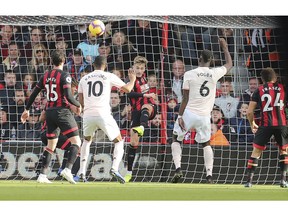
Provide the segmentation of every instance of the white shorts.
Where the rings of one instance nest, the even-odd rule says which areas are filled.
[[[86,136],[90,136],[92,137],[97,129],[100,129],[104,131],[104,132],[108,137],[110,141],[112,141],[117,137],[119,136],[120,132],[119,128],[115,120],[112,115],[109,115],[104,117],[100,116],[88,116],[83,118],[83,135]]]
[[[173,134],[177,135],[177,139],[178,141],[182,141],[183,140],[186,133],[192,129],[196,129],[196,135],[195,140],[199,143],[203,143],[209,141],[211,136],[211,127],[210,116],[200,116],[187,109],[185,109],[185,110],[182,117],[183,119],[186,131],[182,131],[180,127],[177,119],[174,125]]]

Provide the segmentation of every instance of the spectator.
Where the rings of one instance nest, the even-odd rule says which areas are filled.
[[[15,42],[11,42],[8,47],[8,56],[5,58],[0,66],[0,83],[3,83],[4,73],[4,72],[8,70],[12,70],[16,75],[17,81],[19,81],[20,82],[22,78],[22,74],[26,73],[27,71],[27,63],[25,59],[21,57],[20,52],[18,46]]]
[[[42,106],[43,92],[40,92],[36,97],[31,107],[32,107],[32,109],[43,111],[41,109]]]
[[[28,121],[23,124],[20,124],[18,128],[18,132],[17,135],[18,139],[27,140],[27,139],[32,140],[41,140],[41,124],[39,121],[39,117],[41,113],[40,110],[37,110],[32,108],[31,110],[30,108],[30,115],[27,120]]]
[[[112,38],[112,47],[111,51],[114,59],[113,59],[116,64],[121,64],[121,68],[124,70],[128,70],[130,68],[134,58],[137,56],[137,51],[134,47],[132,43],[128,40],[126,35],[121,31],[115,31]]]
[[[114,67],[115,69],[114,61],[113,57],[111,53],[111,44],[110,40],[106,39],[108,40],[102,40],[99,45],[98,51],[100,56],[105,56],[107,60],[107,66],[106,70],[109,71],[111,71]]]
[[[62,50],[63,52],[66,56],[66,62],[65,60],[66,64],[69,60],[72,54],[70,49],[69,48],[68,43],[65,38],[66,37],[61,36],[59,37],[57,37],[55,44],[56,51],[57,50]]]
[[[211,125],[211,133],[210,144],[213,146],[229,146],[230,144],[229,142],[224,135],[222,131],[218,126],[217,124],[213,123]]]
[[[237,108],[239,101],[239,99],[234,97],[230,95],[231,93],[232,83],[231,85],[232,80],[226,77],[220,81],[221,96],[215,99],[215,104],[220,107],[223,112],[225,116],[225,118],[231,118],[236,116],[237,112]]]
[[[82,49],[77,48],[73,50],[73,54],[71,58],[68,62],[64,67],[64,70],[69,72],[71,76],[72,77],[76,79],[78,81],[80,81],[81,77],[81,75],[87,66],[87,70],[89,65],[84,61],[83,54],[81,50]],[[92,68],[90,67],[89,67],[90,69]]]
[[[149,87],[149,91],[150,93],[154,93],[159,96],[161,95],[161,91],[159,87],[159,83],[157,79],[157,76],[155,74],[152,74],[148,75],[147,79],[147,83]]]
[[[251,97],[254,92],[258,87],[260,83],[259,79],[256,77],[250,77],[249,80],[249,85],[248,89],[245,90],[244,93],[241,94],[240,99],[238,106],[238,108],[239,110],[243,102],[249,104]],[[254,113],[256,121],[258,121],[260,117],[260,108],[258,104],[257,107],[257,108]]]
[[[92,65],[96,56],[99,56],[98,47],[99,49],[99,43],[97,40],[97,36],[93,36],[89,30],[88,33],[88,38],[84,41],[78,44],[77,47],[78,48],[83,52],[84,61],[88,64]]]
[[[25,97],[24,90],[20,88],[19,89],[15,89],[15,95],[13,99],[13,102],[9,105],[10,109],[10,121],[13,126],[17,129],[18,127],[19,122],[21,122],[21,113],[24,111],[25,107]]]
[[[10,136],[10,126],[7,115],[8,110],[7,107],[3,106],[1,106],[0,109],[0,127],[1,133],[0,140],[0,144],[1,146],[1,142],[5,140],[9,140]]]
[[[213,108],[211,112],[211,122],[212,124],[216,124],[218,128],[222,131],[225,136],[230,142],[235,141],[236,141],[236,130],[235,132],[234,128],[230,128],[228,124],[228,120],[224,117],[224,114],[220,107],[215,104],[214,104]]]
[[[248,89],[247,89],[241,94],[240,99],[240,103],[249,103],[251,99],[251,97],[253,93],[258,87],[260,82],[259,81],[257,77],[251,77],[249,78],[249,82],[248,86],[249,85]]]
[[[16,85],[16,74],[11,70],[7,70],[4,75],[4,88],[2,89],[0,89],[0,100],[1,104],[7,105],[12,103],[13,101],[14,95],[15,97],[14,93]]]
[[[149,129],[144,131],[143,140],[145,142],[152,143],[150,142],[155,143],[159,142],[159,138],[161,137],[161,126],[162,118],[160,113],[157,113],[153,119],[149,121],[150,127],[149,125]]]
[[[8,48],[10,43],[14,40],[13,33],[13,27],[10,25],[3,25],[1,26],[0,37],[0,57],[1,63],[8,55]]]
[[[30,96],[32,92],[32,90],[35,86],[35,80],[33,75],[26,73],[28,74],[23,74],[23,79],[22,77],[23,83],[22,88],[23,88],[25,95],[25,96],[27,100]]]
[[[176,96],[172,95],[168,97],[167,102],[167,129],[168,137],[172,137],[173,133],[174,124],[178,116],[179,108],[180,107],[177,101],[177,100]]]
[[[45,71],[49,69],[50,67],[50,60],[48,52],[46,48],[43,44],[37,44],[33,46],[32,55],[32,59],[28,64],[28,71],[33,75],[34,75],[35,80],[37,81],[41,78],[40,77],[44,75]]]
[[[182,60],[180,59],[176,59],[172,64],[172,70],[173,76],[166,84],[166,86],[168,86],[172,89],[167,92],[171,91],[170,95],[171,93],[176,94],[178,103],[180,104],[182,100],[182,90],[183,78],[185,71],[185,66]]]
[[[119,91],[111,91],[110,100],[110,104],[113,117],[116,121],[117,124],[120,128],[121,124],[121,110],[120,103],[121,101],[120,96],[118,92]]]
[[[126,104],[122,110],[121,113],[121,122],[120,129],[122,136],[123,134],[123,138],[125,137],[127,142],[130,142],[130,133],[129,129],[131,124],[132,116],[131,106],[130,104]]]
[[[44,37],[44,32],[42,28],[38,26],[33,26],[29,34],[29,41],[25,44],[23,49],[22,52],[22,56],[26,57],[27,62],[31,61],[32,59],[32,48],[37,44],[44,44],[45,48],[46,47]]]
[[[240,144],[245,144],[253,142],[254,136],[254,135],[251,129],[250,124],[247,118],[248,103],[243,103],[242,104],[239,110],[239,117],[230,118],[229,121],[230,128],[232,128],[235,130],[229,132],[233,133],[231,132],[235,131],[236,133],[237,138],[236,141]]]

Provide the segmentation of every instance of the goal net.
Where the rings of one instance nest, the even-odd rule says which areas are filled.
[[[0,61],[1,137],[0,150],[1,154],[0,173],[0,180],[35,180],[37,176],[35,170],[44,147],[41,141],[41,124],[38,116],[45,106],[45,94],[40,94],[34,104],[29,121],[24,125],[19,122],[26,101],[37,81],[45,71],[51,69],[50,52],[55,49],[63,49],[66,54],[65,68],[77,82],[85,74],[93,70],[91,65],[94,57],[98,55],[106,55],[108,60],[108,71],[116,74],[125,79],[136,55],[145,56],[149,61],[146,73],[149,86],[158,96],[159,115],[150,121],[140,142],[133,167],[133,181],[142,182],[170,182],[175,170],[171,153],[172,131],[182,98],[182,77],[185,71],[197,67],[200,52],[204,49],[210,49],[214,55],[213,67],[225,64],[224,56],[219,45],[218,38],[225,37],[233,60],[233,69],[218,82],[216,98],[228,97],[232,100],[223,100],[212,109],[212,120],[211,141],[214,153],[213,177],[217,183],[241,184],[245,179],[245,171],[252,149],[253,134],[245,116],[249,101],[247,97],[260,83],[260,72],[263,67],[271,67],[276,70],[280,82],[285,83],[287,71],[283,28],[280,17],[251,16],[85,16],[0,16],[1,29],[0,33],[1,45]],[[90,151],[87,175],[89,181],[114,181],[109,173],[112,162],[113,145],[102,131],[96,131]],[[195,131],[188,131],[182,145],[182,169],[184,173],[183,183],[202,183],[206,176],[203,158],[203,148],[195,142]],[[126,149],[130,143],[131,108],[127,96],[114,89],[111,98],[112,113],[118,124],[125,139],[125,154],[120,166],[120,172],[123,176],[127,171]],[[278,150],[272,138],[262,156],[255,174],[255,183],[264,184],[278,184],[280,173],[278,166]],[[87,27],[93,19],[101,19],[106,25],[106,31],[104,35],[96,39],[89,36]],[[59,168],[62,164],[64,153],[63,149],[56,149],[50,168],[48,179],[61,179],[57,174]],[[80,129],[82,120],[77,118]],[[219,133],[224,135],[219,138]]]

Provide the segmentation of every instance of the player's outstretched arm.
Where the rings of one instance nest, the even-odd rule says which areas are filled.
[[[226,40],[223,38],[219,38],[219,42],[222,49],[224,53],[225,58],[225,62],[227,62],[222,66],[226,67],[227,71],[227,72],[232,68],[233,64],[232,59],[230,53],[228,49],[228,46]]]
[[[256,132],[258,128],[258,125],[255,123],[254,118],[254,110],[255,110],[257,106],[257,102],[251,101],[250,100],[249,105],[247,112],[247,118],[249,121],[251,129],[253,133],[257,133]]]
[[[133,89],[135,82],[136,78],[136,74],[134,70],[131,68],[129,68],[128,73],[129,78],[129,82],[125,85],[121,87],[121,90],[125,92],[126,93],[132,92],[130,91]]]

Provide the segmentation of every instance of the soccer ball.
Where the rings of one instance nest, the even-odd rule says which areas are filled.
[[[103,35],[105,31],[105,24],[100,20],[96,20],[92,21],[89,25],[89,30],[93,36],[98,36],[96,37]]]

